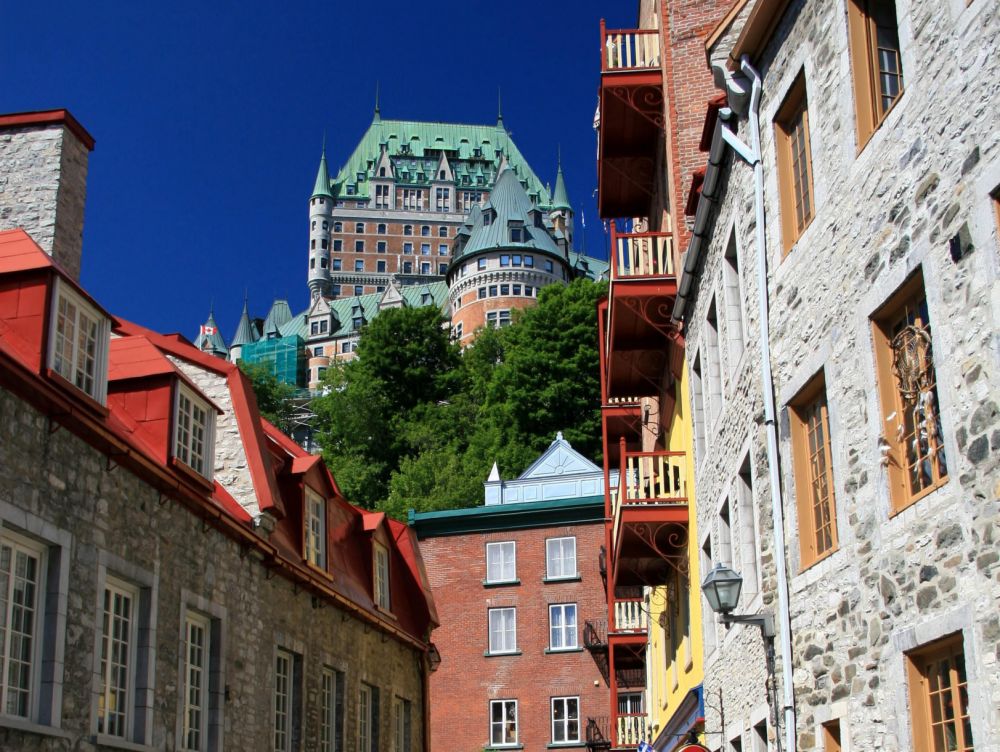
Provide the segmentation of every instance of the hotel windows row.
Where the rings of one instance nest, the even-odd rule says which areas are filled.
[[[550,732],[551,746],[576,744],[581,742],[580,700],[578,696],[550,697]],[[490,701],[489,714],[489,748],[520,747],[518,723],[518,701],[514,699],[498,699]]]
[[[421,243],[420,255],[427,256],[431,255],[431,243]],[[405,242],[403,245],[403,254],[408,255],[414,254],[414,245],[410,242]],[[449,251],[447,244],[439,244],[437,250],[437,254],[441,256],[447,256]]]
[[[519,297],[523,295],[525,297],[534,297],[536,294],[536,288],[530,285],[512,284],[501,284],[479,287],[477,290],[477,299],[483,299],[491,297]]]

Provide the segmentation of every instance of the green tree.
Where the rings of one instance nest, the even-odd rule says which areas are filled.
[[[247,363],[239,360],[239,368],[249,377],[257,402],[259,411],[261,415],[285,433],[289,433],[291,429],[291,418],[294,411],[294,405],[292,400],[296,392],[295,387],[278,380],[267,365],[262,363]]]

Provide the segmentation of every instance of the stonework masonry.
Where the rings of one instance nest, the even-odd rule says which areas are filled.
[[[774,556],[785,556],[790,578],[792,659],[794,687],[799,750],[822,750],[821,725],[838,722],[845,750],[913,750],[924,740],[914,738],[914,702],[907,684],[908,652],[948,635],[959,634],[968,678],[968,709],[976,750],[1000,751],[1000,567],[996,541],[1000,522],[1000,294],[996,190],[1000,183],[1000,147],[995,114],[1000,111],[1000,17],[995,2],[896,2],[905,91],[867,143],[858,143],[845,1],[794,0],[753,64],[762,74],[761,129],[772,363],[778,408],[785,551],[774,551],[761,393],[753,176],[750,166],[730,156],[696,281],[697,294],[685,317],[689,366],[701,368],[701,379],[692,378],[692,403],[706,405],[704,446],[697,457],[698,527],[717,554],[721,541],[720,507],[745,458],[749,458],[762,578],[759,600],[742,603],[739,613],[775,610]],[[893,508],[880,446],[886,413],[880,401],[872,318],[916,272],[922,276],[931,326],[947,480],[900,512]],[[838,550],[804,569],[797,514],[793,456],[788,405],[816,374],[824,374],[828,408]],[[762,646],[758,632],[735,627],[726,635],[706,611],[706,630],[716,631],[717,649],[706,648],[706,729],[718,728],[721,703],[730,735],[745,731],[743,749],[756,749],[750,729],[767,714]],[[799,72],[805,72],[816,215],[786,256],[783,252],[773,121]],[[740,310],[708,327],[708,308],[725,309],[724,255],[733,238],[737,249]],[[746,13],[710,53],[723,63]],[[747,121],[740,119],[739,136],[747,141]],[[719,393],[704,397],[717,377]],[[740,322],[745,346],[735,347]],[[714,750],[727,740],[709,736]]]

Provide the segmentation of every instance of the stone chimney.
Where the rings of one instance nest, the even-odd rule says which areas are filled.
[[[75,279],[79,280],[82,254],[82,239],[89,153],[94,147],[94,139],[67,110],[48,111],[0,115],[0,230],[22,228]]]

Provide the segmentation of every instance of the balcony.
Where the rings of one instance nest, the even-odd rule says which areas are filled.
[[[671,315],[677,291],[673,239],[671,234],[663,232],[624,233],[612,226],[611,241],[612,254],[606,325],[603,333],[605,345],[605,403],[622,398],[661,395],[664,368],[679,369],[682,348],[670,346],[683,344]]]
[[[599,111],[599,152],[598,156],[599,214],[604,219],[646,215],[655,184],[655,158],[664,123],[664,103],[661,64],[661,33],[655,29],[608,30],[601,20],[601,77]]]
[[[604,749],[636,749],[641,741],[650,742],[648,714],[644,713],[631,713],[616,716],[613,720],[606,716],[592,717],[588,719],[586,730],[586,742],[588,747],[595,750]]]
[[[619,448],[620,464],[618,485],[610,489],[611,515],[611,582],[614,586],[659,584],[665,572],[664,566],[676,557],[683,558],[688,518],[688,498],[685,453],[664,451],[641,452],[628,450],[622,437]]]

